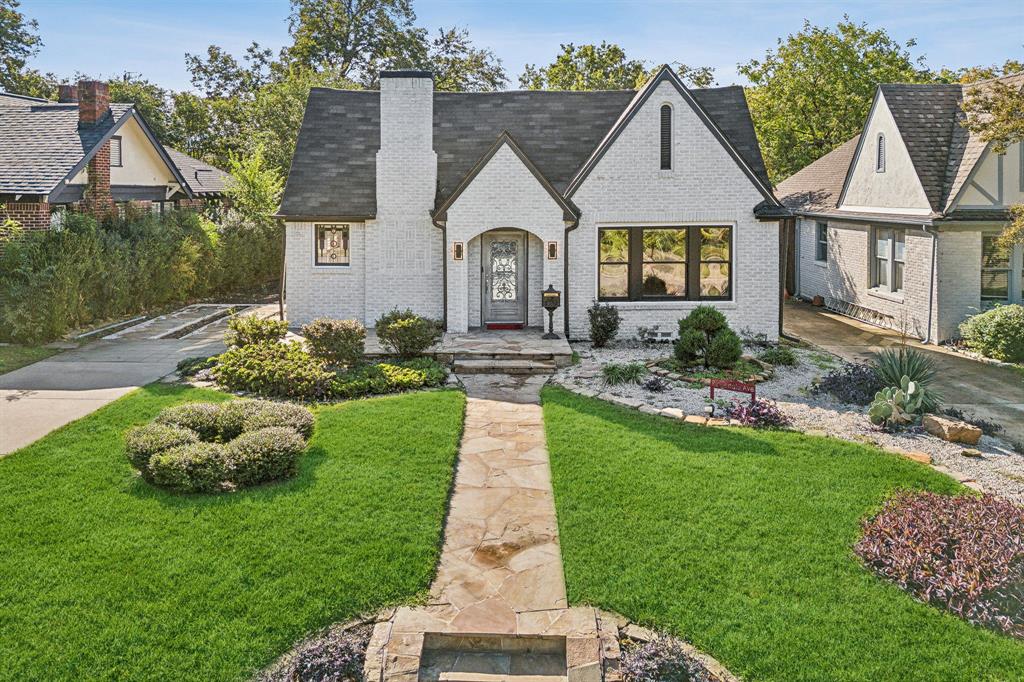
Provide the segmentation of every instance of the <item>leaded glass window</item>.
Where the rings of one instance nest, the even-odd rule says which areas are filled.
[[[315,250],[315,265],[346,266],[350,264],[350,233],[348,224],[318,224],[315,228],[316,239]]]

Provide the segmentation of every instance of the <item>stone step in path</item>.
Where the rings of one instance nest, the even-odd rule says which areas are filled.
[[[376,624],[367,652],[365,678],[372,682],[490,682],[497,679],[512,682],[597,682],[618,680],[618,629],[590,607],[569,608],[566,597],[550,473],[539,395],[541,377],[528,377],[509,386],[494,377],[483,376],[482,383],[466,382],[468,397],[465,425],[439,568],[426,606],[398,608],[391,619]]]
[[[496,359],[460,356],[454,359],[453,370],[456,374],[490,374],[531,375],[552,374],[558,369],[553,359]]]

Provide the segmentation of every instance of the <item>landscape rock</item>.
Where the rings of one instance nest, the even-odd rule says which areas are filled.
[[[976,446],[982,435],[981,429],[966,422],[942,417],[935,415],[929,414],[924,416],[922,423],[923,428],[930,434],[950,442],[957,442]]]
[[[966,448],[961,453],[964,457],[977,458],[982,457],[982,453],[980,450],[973,448]]]

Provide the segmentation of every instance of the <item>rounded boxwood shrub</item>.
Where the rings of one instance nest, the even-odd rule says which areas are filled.
[[[148,478],[149,474],[149,463],[152,456],[159,452],[180,446],[199,442],[199,437],[195,431],[171,424],[154,423],[133,427],[127,433],[125,437],[125,453],[132,465]]]
[[[1007,362],[1024,362],[1024,306],[1015,305],[1001,305],[983,313],[971,317],[960,325],[960,332],[968,347],[984,356]]]
[[[365,350],[365,340],[366,330],[358,320],[343,320],[319,318],[301,327],[301,332],[312,355],[322,359],[333,365],[353,366],[363,361]]]
[[[224,448],[222,444],[207,442],[198,442],[173,448],[153,455],[149,462],[150,475],[154,483],[182,492],[213,492],[223,489],[223,484],[226,479]]]
[[[270,427],[286,427],[296,432],[305,439],[310,438],[313,432],[315,419],[311,411],[299,405],[268,401],[251,401],[257,403],[256,407],[250,409],[242,424],[242,434],[249,432],[264,429]]]
[[[297,460],[305,449],[306,441],[298,432],[291,428],[280,426],[272,426],[242,433],[227,445],[224,454],[225,477],[236,485],[242,487],[282,478],[294,473]]]
[[[251,399],[238,399],[228,401],[220,405],[218,417],[218,427],[219,437],[222,442],[227,442],[239,436],[245,429],[246,420],[264,409],[266,405],[275,404],[270,401]]]
[[[679,334],[674,346],[674,354],[677,361],[685,365],[703,364],[705,368],[720,368],[725,369],[733,367],[742,355],[742,342],[738,335],[729,328],[725,315],[711,305],[699,305],[684,318],[679,321]]]
[[[200,440],[207,441],[215,440],[219,434],[219,426],[218,421],[220,408],[218,404],[197,402],[198,403],[188,403],[164,409],[156,419],[156,423],[177,426],[188,429],[196,433]]]
[[[225,336],[225,342],[230,347],[242,347],[262,343],[273,343],[281,341],[286,335],[288,330],[286,321],[260,318],[253,316],[234,316],[228,322],[228,331]]]
[[[383,315],[376,323],[375,328],[378,339],[383,346],[402,358],[411,358],[421,355],[442,338],[442,324],[438,321],[422,317],[408,309],[403,311],[394,310]]]

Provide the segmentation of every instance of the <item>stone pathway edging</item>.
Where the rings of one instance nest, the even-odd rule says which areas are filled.
[[[734,420],[722,418],[709,418],[704,415],[688,414],[677,408],[659,408],[636,400],[577,386],[567,381],[560,381],[557,377],[552,379],[552,383],[571,392],[587,397],[596,398],[624,407],[637,410],[646,414],[655,415],[696,425],[711,426],[730,426],[746,428],[752,428]],[[965,486],[978,492],[984,493],[986,488],[970,477],[942,465],[933,463],[931,456],[926,453],[882,446],[877,446],[887,452],[904,457],[925,465],[940,473],[950,476]]]

